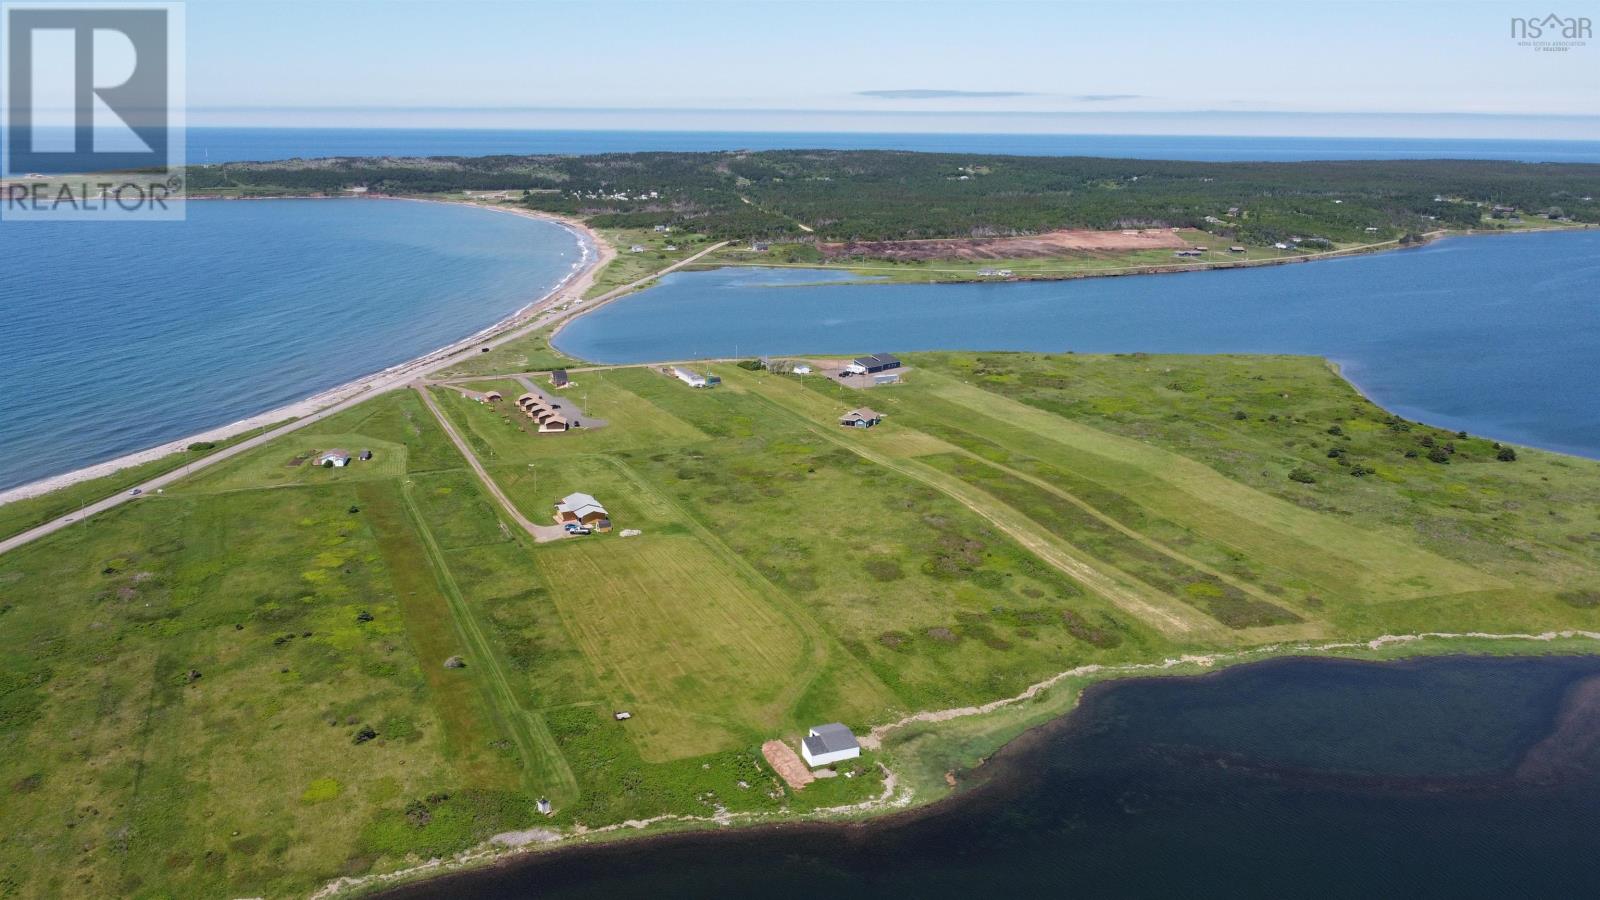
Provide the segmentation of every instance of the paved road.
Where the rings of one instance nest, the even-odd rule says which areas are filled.
[[[124,491],[88,505],[81,509],[0,541],[0,555],[68,527],[77,522],[152,493],[194,473],[256,448],[272,440],[320,421],[388,391],[406,387],[416,380],[480,352],[482,347],[495,348],[548,325],[593,309],[661,276],[693,263],[728,244],[724,241],[644,277],[615,289],[581,305],[564,310],[555,308],[567,296],[560,290],[541,303],[542,312],[537,308],[527,321],[491,338],[460,347],[373,383],[368,390],[258,436],[247,439],[180,468],[137,485],[140,497]],[[480,475],[497,495],[499,490],[479,467]],[[464,456],[476,466],[475,458],[457,439]],[[515,510],[506,502],[507,510]]]

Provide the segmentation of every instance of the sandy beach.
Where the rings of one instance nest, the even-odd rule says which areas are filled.
[[[192,443],[220,441],[292,419],[299,421],[321,417],[344,408],[359,399],[404,386],[445,365],[473,347],[498,344],[521,335],[541,313],[569,298],[580,297],[591,287],[598,272],[617,252],[597,233],[579,220],[533,211],[462,202],[458,205],[557,223],[574,235],[582,253],[572,269],[557,285],[496,324],[416,358],[354,380],[293,403],[279,407],[233,422],[76,470],[48,477],[0,492],[0,505],[37,496],[181,452]],[[409,202],[444,203],[452,201],[405,198],[381,198]],[[357,202],[350,198],[329,198]]]

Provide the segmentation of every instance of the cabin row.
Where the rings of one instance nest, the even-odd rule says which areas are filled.
[[[581,422],[575,417],[569,420],[563,412],[561,405],[537,393],[530,392],[522,395],[516,401],[518,406],[528,418],[536,423],[540,433],[564,432],[570,428],[581,427]]]

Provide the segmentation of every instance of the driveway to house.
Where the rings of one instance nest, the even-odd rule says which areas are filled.
[[[489,474],[453,425],[436,405],[425,384],[419,381],[410,385],[416,390],[426,406],[480,480],[484,487],[499,504],[506,515],[520,526],[539,543],[551,542],[569,536],[563,527],[555,524],[538,525],[527,518],[519,511]]]

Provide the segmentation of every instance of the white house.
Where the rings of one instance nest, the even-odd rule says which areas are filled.
[[[860,746],[853,734],[846,726],[838,723],[810,727],[808,736],[801,741],[801,755],[810,767],[815,768],[860,756]]]
[[[316,466],[347,467],[351,458],[349,452],[343,449],[333,449],[325,452],[316,459]]]
[[[813,370],[811,366],[806,364],[801,364],[796,366],[791,370],[793,374],[800,375],[807,375],[811,374]]]

